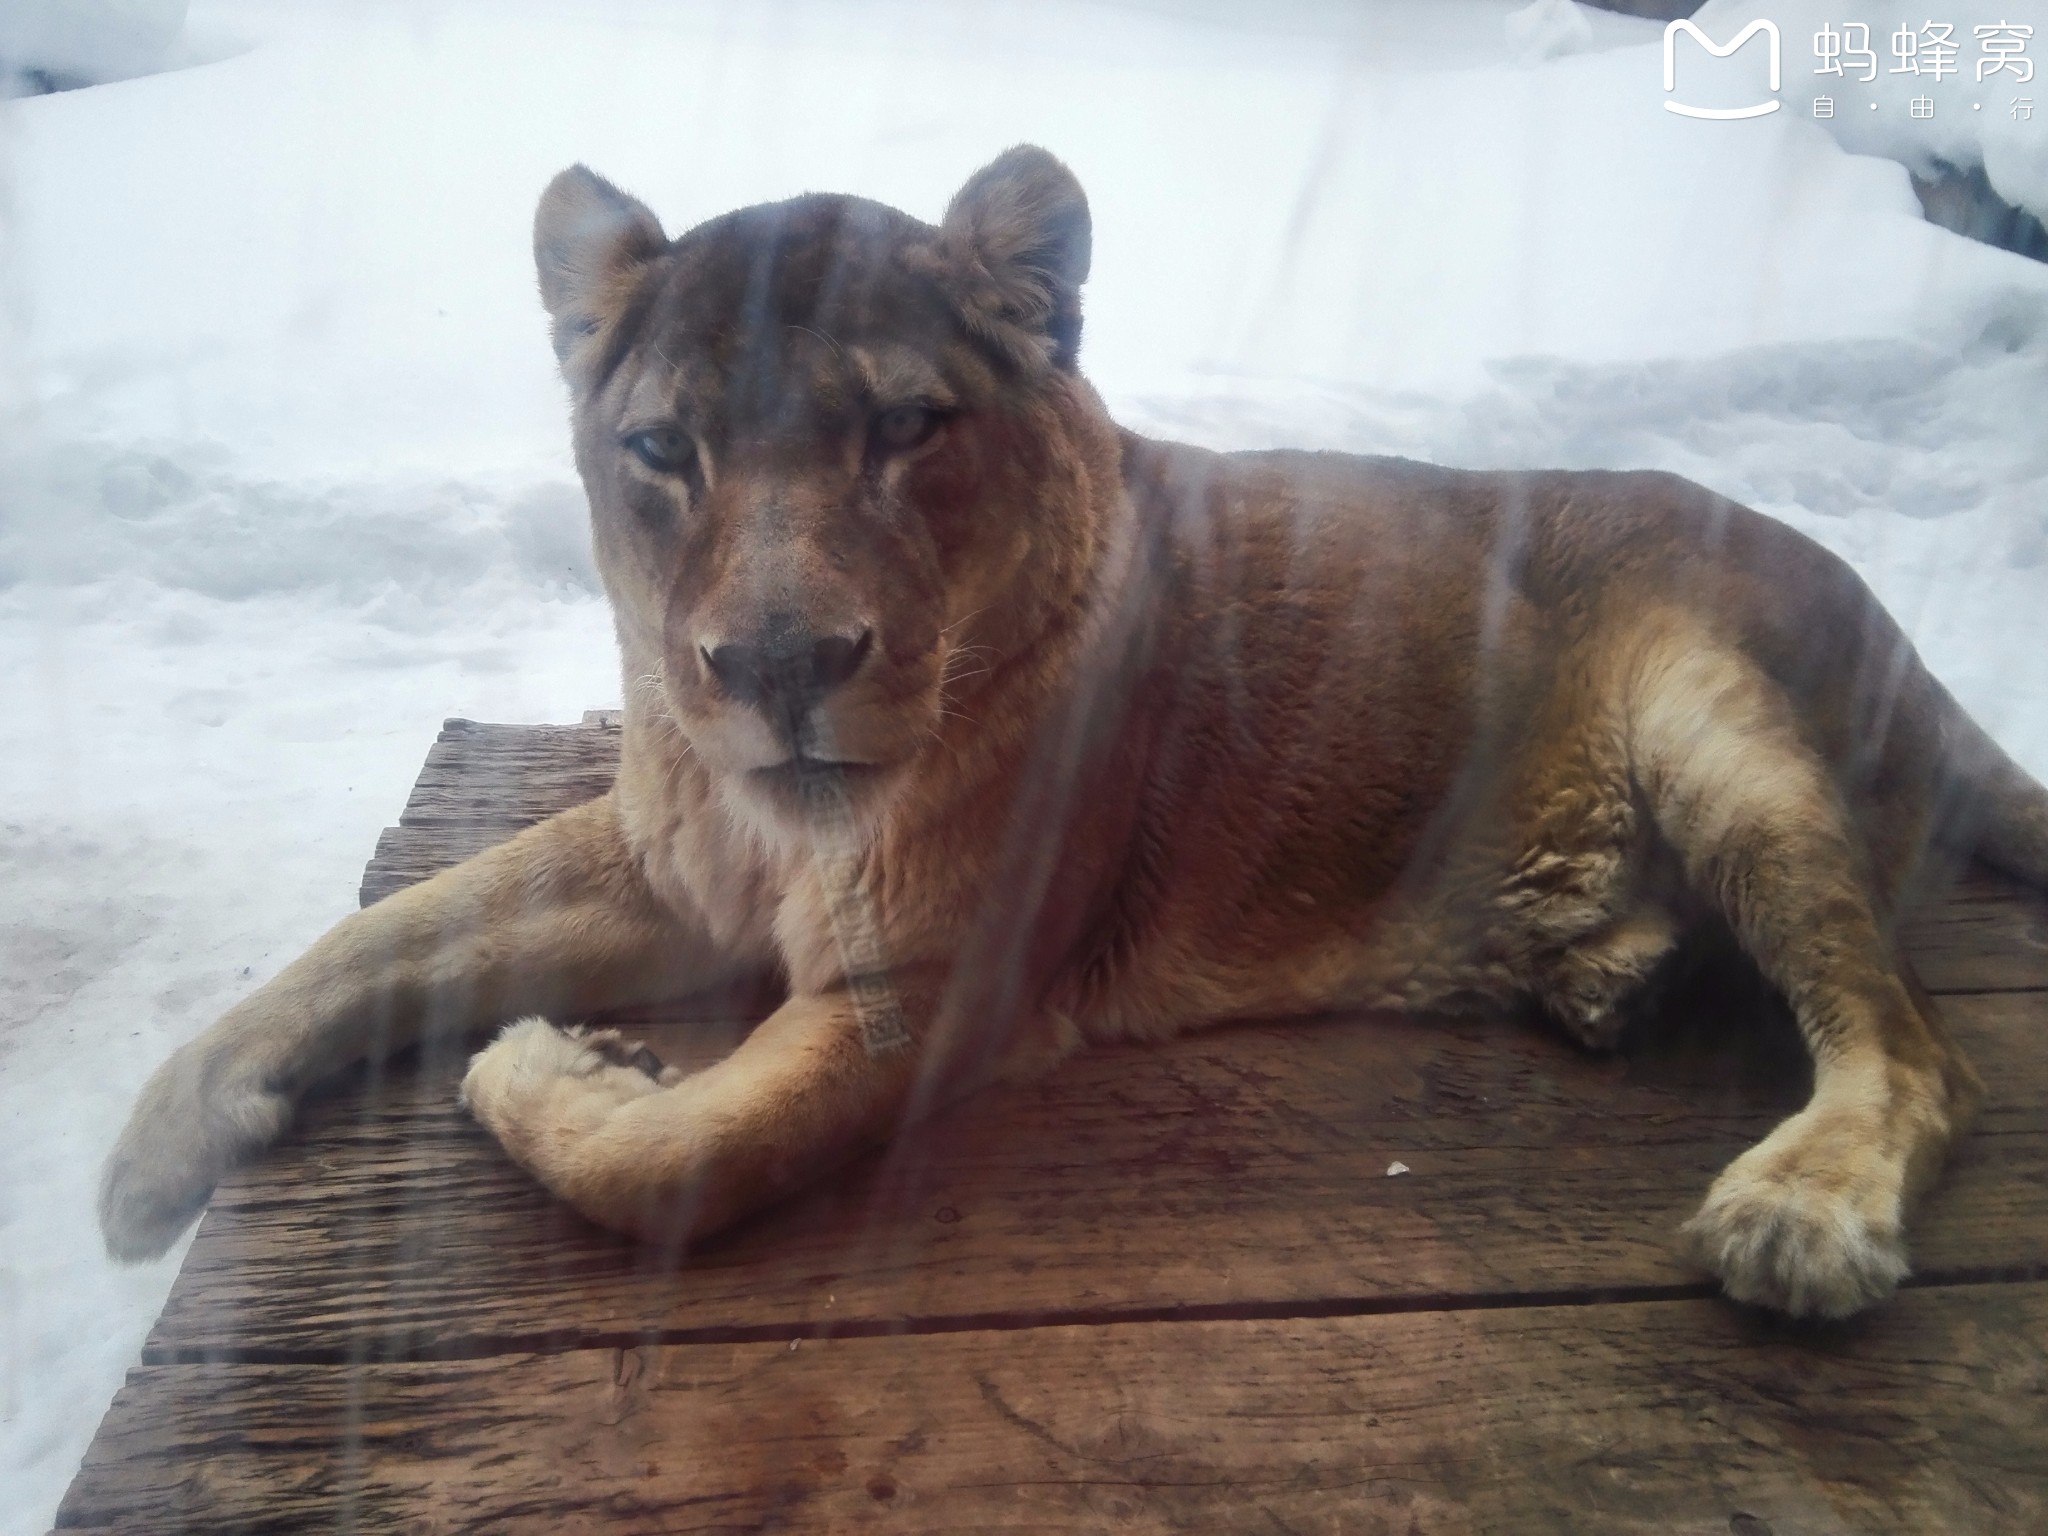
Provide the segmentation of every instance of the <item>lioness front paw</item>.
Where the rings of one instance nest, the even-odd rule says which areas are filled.
[[[551,1145],[595,1129],[615,1108],[678,1082],[682,1074],[643,1046],[627,1042],[615,1031],[564,1030],[537,1016],[509,1024],[492,1043],[473,1057],[459,1091],[460,1102],[495,1136],[516,1161],[538,1173]]]
[[[1873,1215],[1868,1200],[1809,1177],[1774,1178],[1747,1163],[1754,1153],[1739,1159],[1717,1179],[1700,1211],[1680,1231],[1696,1261],[1720,1277],[1728,1296],[1800,1317],[1842,1318],[1890,1295],[1909,1270],[1897,1211]]]
[[[219,1070],[209,1071],[203,1054],[189,1047],[173,1056],[147,1083],[104,1167],[97,1208],[106,1251],[119,1262],[137,1262],[161,1256],[202,1210],[218,1182],[229,1169],[275,1140],[292,1118],[291,1098],[259,1081],[227,1079]]]

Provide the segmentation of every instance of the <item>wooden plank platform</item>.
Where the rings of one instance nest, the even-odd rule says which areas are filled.
[[[1524,1021],[1320,1020],[1233,1026],[1152,1049],[1096,1052],[1033,1087],[991,1093],[679,1262],[591,1229],[514,1170],[452,1102],[468,1042],[447,1041],[321,1094],[276,1154],[222,1185],[161,1317],[58,1514],[65,1530],[790,1531],[1882,1532],[2040,1532],[2048,1513],[2048,902],[1975,871],[1913,921],[1907,947],[1992,1089],[1987,1108],[1914,1232],[1915,1278],[1895,1301],[1846,1326],[1796,1329],[1720,1301],[1669,1245],[1715,1171],[1804,1094],[1795,1041],[1752,993],[1712,977],[1674,1004],[1674,1027],[1599,1059]],[[616,721],[597,715],[572,728],[449,724],[363,881],[369,901],[604,788],[616,757]],[[645,1010],[629,1026],[683,1064],[713,1061],[746,1030],[698,1008]]]

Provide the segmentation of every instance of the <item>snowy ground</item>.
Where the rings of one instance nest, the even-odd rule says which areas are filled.
[[[861,191],[932,218],[963,176],[1011,141],[1044,142],[1082,175],[1098,222],[1084,362],[1127,423],[1224,447],[1289,443],[1414,454],[1469,465],[1668,466],[1788,519],[1856,561],[1963,698],[2038,774],[2048,770],[2048,270],[1926,226],[1897,164],[1852,157],[1796,111],[1741,124],[1688,121],[1663,113],[1657,26],[1599,14],[1512,32],[1495,0],[1263,4],[1254,30],[1227,3],[751,5],[198,4],[182,56],[218,62],[0,106],[0,746],[0,1485],[0,1532],[40,1531],[170,1281],[177,1260],[123,1272],[101,1258],[89,1216],[95,1169],[135,1088],[160,1059],[347,909],[377,829],[392,818],[443,715],[558,721],[619,697],[526,251],[531,202],[554,169],[583,158],[648,199],[677,228],[729,207],[814,187]],[[2040,143],[2009,135],[1985,152],[2022,188]],[[1806,66],[1788,20],[1787,77]]]

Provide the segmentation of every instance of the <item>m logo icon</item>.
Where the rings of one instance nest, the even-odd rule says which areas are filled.
[[[1768,39],[1770,90],[1775,94],[1781,86],[1781,42],[1779,30],[1773,21],[1762,19],[1752,21],[1724,45],[1717,45],[1690,18],[1669,22],[1663,37],[1663,66],[1664,88],[1667,93],[1676,89],[1676,44],[1680,33],[1689,34],[1710,55],[1722,59],[1736,52],[1755,34],[1762,31]],[[1749,106],[1732,108],[1709,108],[1668,100],[1663,103],[1668,111],[1689,117],[1718,120],[1742,119],[1759,117],[1780,110],[1781,101],[1774,99]]]

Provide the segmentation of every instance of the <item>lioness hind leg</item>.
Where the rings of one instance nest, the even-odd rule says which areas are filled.
[[[1801,739],[1785,696],[1745,659],[1693,643],[1654,654],[1638,680],[1632,745],[1635,768],[1660,830],[1681,860],[1688,883],[1721,912],[1764,973],[1787,997],[1815,1064],[1811,1101],[1725,1169],[1683,1233],[1696,1257],[1721,1278],[1730,1296],[1803,1316],[1843,1317],[1890,1293],[1907,1271],[1904,1224],[1909,1204],[1933,1177],[1976,1104],[1976,1082],[1887,944],[1867,855],[1825,765]]]
[[[1551,957],[1537,980],[1536,995],[1548,1014],[1590,1050],[1609,1050],[1617,1045],[1630,1016],[1627,1005],[1644,991],[1647,982],[1679,942],[1679,922],[1667,908],[1653,901],[1640,901],[1616,920]]]

